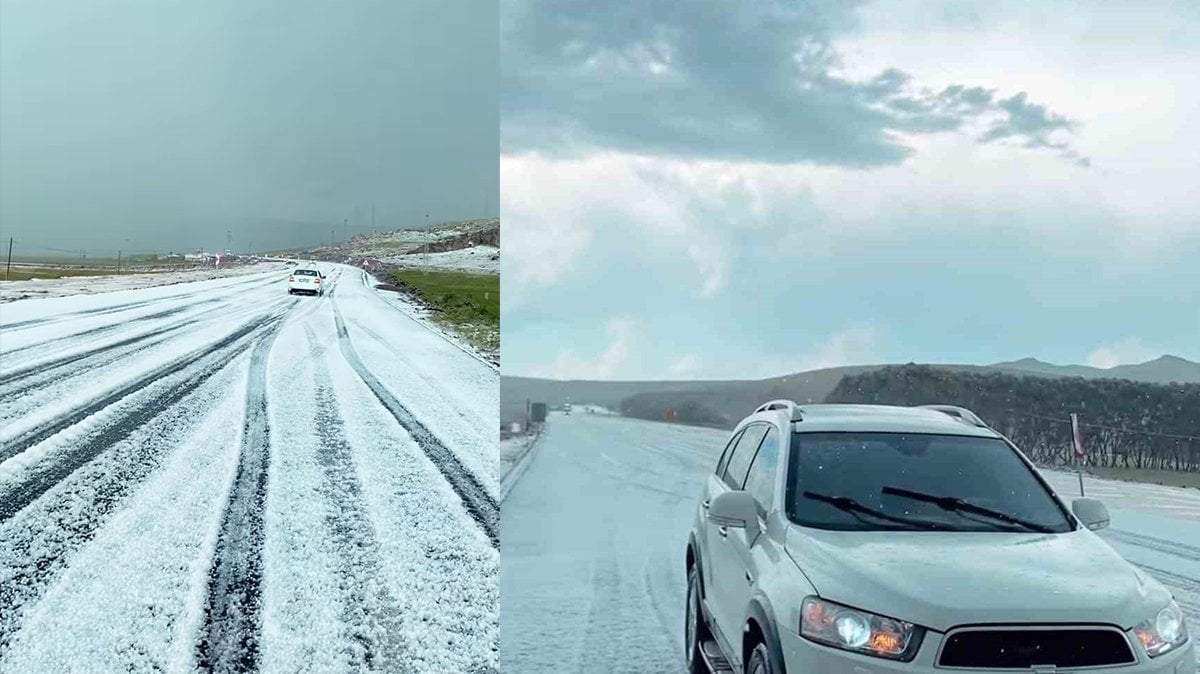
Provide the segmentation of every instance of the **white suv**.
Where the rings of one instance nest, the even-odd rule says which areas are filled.
[[[1092,531],[1108,525],[1108,510],[1096,499],[1078,498],[1068,510],[1018,448],[968,410],[955,407],[908,408],[866,405],[797,405],[787,400],[764,404],[737,426],[703,492],[687,547],[686,659],[689,672],[730,671],[757,674],[855,674],[1016,671],[1037,673],[1101,670],[1132,673],[1195,674],[1194,654],[1182,613],[1166,588],[1125,561]]]
[[[319,269],[312,267],[300,267],[290,272],[288,282],[288,294],[302,294],[323,295],[323,283],[325,276]]]

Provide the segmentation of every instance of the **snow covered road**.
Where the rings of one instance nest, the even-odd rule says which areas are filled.
[[[504,500],[502,517],[501,628],[502,672],[621,672],[682,671],[685,581],[683,555],[703,477],[713,466],[728,436],[727,432],[587,414],[552,415],[532,463]],[[1106,500],[1112,515],[1112,527],[1102,534],[1120,553],[1173,589],[1195,632],[1200,632],[1200,492],[1153,486],[1085,479],[1087,494]],[[1068,500],[1077,494],[1079,486],[1071,474],[1047,473],[1052,485]]]
[[[291,297],[279,272],[85,296],[15,301],[0,308],[0,672],[109,671],[496,671],[498,664],[498,529],[497,480],[498,372],[380,299],[359,269],[334,266],[324,297]]]

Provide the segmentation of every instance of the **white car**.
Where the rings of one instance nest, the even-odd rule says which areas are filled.
[[[1069,508],[1052,490],[1029,460],[1009,441],[966,409],[948,406],[913,408],[866,405],[801,405],[774,400],[760,407],[738,425],[704,488],[686,551],[688,582],[685,631],[687,672],[729,671],[753,674],[881,674],[1102,671],[1163,674],[1195,674],[1195,656],[1181,610],[1164,586],[1122,558],[1093,532],[1109,524],[1107,508],[1094,498],[1074,498]]]
[[[319,269],[312,267],[300,267],[291,271],[288,280],[288,294],[300,294],[323,295],[325,275]]]

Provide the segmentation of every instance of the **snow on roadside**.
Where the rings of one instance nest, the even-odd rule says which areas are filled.
[[[500,248],[483,244],[472,247],[443,252],[426,254],[417,252],[411,254],[386,256],[378,258],[381,262],[411,268],[424,268],[453,271],[462,271],[493,274],[500,274]]]
[[[281,273],[289,268],[285,263],[265,262],[260,264],[220,269],[210,268],[171,272],[126,274],[106,276],[71,276],[54,279],[0,282],[0,303],[11,302],[24,299],[54,298],[81,295],[91,295],[126,290],[166,286],[184,283],[228,278],[270,272]]]
[[[529,446],[530,436],[522,435],[504,439],[499,442],[499,451],[501,464],[500,473],[502,479],[525,454]]]

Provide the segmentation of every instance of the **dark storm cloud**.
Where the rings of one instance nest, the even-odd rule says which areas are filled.
[[[229,230],[236,250],[308,244],[349,231],[369,229],[373,201],[380,228],[434,222],[496,214],[498,185],[498,45],[496,4],[466,0],[365,1],[348,3],[270,0],[248,3],[229,0],[182,2],[152,0],[115,2],[0,0],[0,231],[28,244],[64,249],[224,247]]]
[[[607,148],[647,155],[785,163],[800,162],[862,167],[900,163],[913,152],[897,135],[954,131],[975,120],[989,126],[979,143],[1004,141],[1080,159],[1063,140],[1051,140],[1050,133],[1070,133],[1072,123],[1019,95],[999,100],[993,90],[957,84],[936,91],[917,87],[907,73],[892,68],[864,81],[840,76],[832,38],[854,26],[856,4],[841,2],[672,2],[596,3],[577,0],[507,0],[503,6],[502,142],[505,153],[529,150],[567,154]]]

